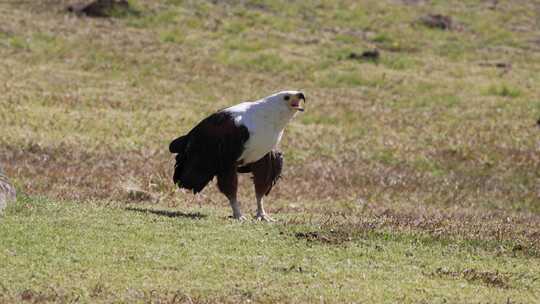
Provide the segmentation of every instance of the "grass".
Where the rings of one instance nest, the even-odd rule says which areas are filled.
[[[397,232],[391,227],[360,226],[356,216],[326,216],[314,218],[296,214],[279,214],[281,224],[271,225],[251,222],[239,223],[227,219],[223,210],[208,208],[179,211],[138,206],[126,208],[120,205],[83,204],[69,202],[57,203],[43,199],[27,198],[11,207],[1,225],[2,249],[0,259],[3,294],[2,301],[17,301],[17,295],[35,300],[71,301],[82,298],[92,302],[124,301],[128,302],[170,300],[175,297],[182,302],[249,302],[311,302],[315,301],[348,302],[360,301],[377,302],[397,301],[411,303],[429,299],[436,302],[478,302],[487,298],[500,302],[510,300],[521,302],[533,301],[537,297],[539,264],[538,255],[512,240],[494,242],[457,237],[439,236],[413,232]]]
[[[0,221],[0,283],[0,302],[16,302],[29,297],[35,302],[60,301],[106,302],[161,301],[198,302],[424,302],[533,302],[538,296],[538,261],[540,226],[540,163],[538,145],[539,97],[535,89],[540,80],[539,29],[534,26],[538,1],[523,0],[493,4],[485,1],[356,1],[290,2],[284,1],[130,1],[136,14],[119,14],[114,18],[78,18],[63,11],[69,1],[0,2],[0,88],[0,162],[22,196]],[[172,157],[167,151],[168,141],[185,132],[208,113],[238,102],[258,98],[283,89],[303,89],[308,97],[307,110],[289,124],[281,145],[286,160],[284,176],[267,200],[268,209],[281,220],[276,225],[238,224],[225,219],[229,206],[213,185],[196,198],[175,189],[171,182]],[[449,31],[425,28],[418,21],[421,16],[433,13],[450,15],[457,26]],[[241,177],[241,196],[244,210],[255,208],[249,178]],[[132,201],[128,184],[158,197],[158,203]],[[349,60],[349,54],[377,48],[382,55],[378,61]],[[126,210],[126,207],[167,211],[170,216]],[[190,213],[203,215],[195,218],[182,216]]]
[[[490,86],[487,92],[491,95],[505,97],[509,97],[513,98],[518,97],[521,93],[519,89],[515,88],[509,87],[507,85],[504,85],[500,86]]]

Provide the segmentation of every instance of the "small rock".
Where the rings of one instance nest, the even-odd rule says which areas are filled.
[[[15,189],[4,174],[1,167],[0,168],[0,215],[6,207],[9,202],[15,201],[16,197],[16,193]]]
[[[85,15],[89,17],[110,17],[114,14],[119,14],[126,13],[131,11],[128,0],[96,0],[89,3],[80,3],[67,6],[67,11],[74,13],[78,15]]]
[[[33,299],[34,295],[35,294],[31,291],[33,290],[26,289],[20,294],[21,298],[21,300],[26,301],[31,301]]]
[[[432,28],[436,28],[446,30],[451,30],[453,27],[453,22],[450,16],[446,16],[439,14],[430,14],[428,15],[420,18],[420,22],[426,26]]]

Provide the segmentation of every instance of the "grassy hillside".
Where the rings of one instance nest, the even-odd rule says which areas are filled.
[[[0,161],[22,196],[0,221],[0,301],[17,302],[23,297],[38,301],[143,301],[152,299],[209,302],[314,302],[532,302],[540,296],[540,129],[536,123],[540,116],[540,1],[531,0],[501,1],[424,1],[420,0],[350,1],[130,1],[134,11],[111,18],[79,18],[64,11],[69,1],[0,1]],[[301,89],[307,94],[307,109],[289,125],[281,145],[286,160],[284,177],[267,200],[267,210],[281,221],[275,224],[235,223],[226,219],[229,204],[213,185],[196,198],[175,188],[171,183],[172,158],[167,149],[168,142],[214,110],[246,100],[252,100],[283,89]],[[427,27],[419,20],[430,13],[452,16],[454,25],[449,31]],[[256,209],[248,176],[240,179],[243,211]],[[379,60],[366,60],[354,55],[376,48],[381,52]],[[137,200],[127,190],[134,187],[151,194]]]

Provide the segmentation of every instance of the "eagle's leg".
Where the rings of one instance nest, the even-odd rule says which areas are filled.
[[[267,215],[264,209],[263,199],[270,191],[276,178],[274,169],[275,165],[273,160],[272,153],[267,153],[263,158],[256,162],[251,165],[253,175],[253,179],[257,202],[257,206],[256,219],[258,220],[271,222],[276,221]]]
[[[240,220],[244,220],[246,219],[242,214],[237,198],[238,176],[236,170],[236,166],[227,170],[225,170],[221,173],[217,175],[217,182],[219,190],[227,197],[230,203],[233,213],[232,218]]]
[[[256,216],[255,218],[260,221],[274,222],[276,220],[272,218],[265,212],[263,204],[263,198],[264,194],[260,196],[257,193],[257,211]]]

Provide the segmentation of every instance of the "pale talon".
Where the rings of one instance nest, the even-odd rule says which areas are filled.
[[[247,218],[245,216],[235,217],[234,216],[230,216],[229,219],[230,219],[237,222],[243,222],[247,221]]]
[[[247,219],[244,215],[240,214],[236,214],[236,215],[233,214],[230,218],[236,221],[242,222],[247,220]]]
[[[255,218],[256,218],[257,221],[274,222],[276,222],[276,220],[266,214],[257,214]]]

